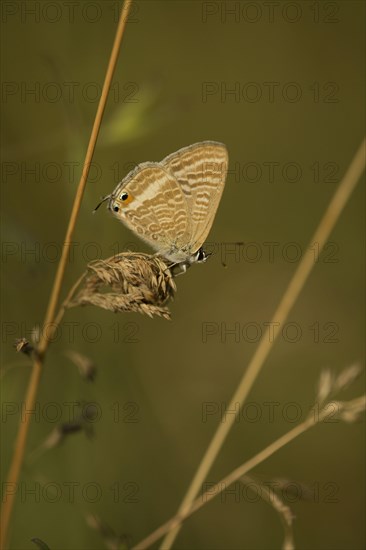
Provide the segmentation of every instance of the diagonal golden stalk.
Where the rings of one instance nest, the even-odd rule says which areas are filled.
[[[45,317],[44,326],[48,330],[42,330],[39,344],[25,398],[25,410],[33,410],[42,370],[45,353],[54,332],[57,326],[54,322],[56,309],[59,299],[72,239],[86,184],[90,166],[93,155],[115,68],[132,0],[125,0],[120,16],[101,94],[83,166],[83,170],[76,193],[67,229],[63,247]],[[16,440],[15,447],[7,479],[7,483],[14,487],[18,481],[24,456],[31,415],[26,415],[24,422],[20,423]],[[3,505],[1,517],[1,531],[0,548],[5,548],[10,520],[15,498],[16,491],[11,491]]]
[[[131,550],[145,550],[160,539],[165,533],[178,526],[186,519],[226,489],[233,483],[241,478],[256,466],[264,461],[310,428],[321,422],[329,416],[329,403],[316,415],[311,415],[304,421],[276,440],[261,451],[256,455],[241,465],[206,491],[199,497],[192,501],[191,506],[184,511],[178,513],[173,517],[162,525],[147,537],[134,546]],[[348,402],[349,406],[361,409],[365,409],[365,394]]]
[[[228,410],[234,410],[237,403],[243,404],[257,377],[275,341],[279,331],[275,331],[270,339],[270,331],[273,323],[283,324],[299,295],[314,266],[313,253],[309,245],[285,292],[274,314],[271,322],[264,333],[254,354],[228,406]],[[364,138],[326,210],[312,238],[310,243],[318,242],[320,254],[340,215],[365,168],[365,148],[366,142]],[[219,425],[204,455],[177,513],[184,515],[190,508],[224,443],[226,438],[232,427],[237,415],[229,415],[227,421]],[[171,530],[162,542],[161,550],[169,550],[179,532],[181,527],[179,523],[172,526]]]

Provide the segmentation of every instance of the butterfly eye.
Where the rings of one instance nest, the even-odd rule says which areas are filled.
[[[119,210],[119,207],[116,205],[113,206],[113,211],[116,212],[120,211]]]
[[[129,196],[127,192],[123,192],[120,197],[120,200],[125,201],[127,200]]]

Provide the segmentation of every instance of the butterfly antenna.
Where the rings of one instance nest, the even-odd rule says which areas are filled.
[[[95,208],[92,213],[94,214],[99,208],[103,203],[111,197],[111,195],[109,195],[102,197],[101,200]]]

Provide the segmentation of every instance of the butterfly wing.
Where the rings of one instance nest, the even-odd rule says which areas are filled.
[[[228,166],[228,153],[224,144],[212,141],[205,141],[185,147],[167,157],[160,163],[178,182],[187,201],[191,227],[187,227],[186,241],[190,246],[192,253],[197,251],[205,241],[211,228],[224,188]]]
[[[156,250],[164,256],[169,257],[172,250],[179,249],[184,245],[184,237],[189,231],[190,222],[188,215],[186,198],[180,186],[174,176],[158,163],[147,162],[140,165],[126,176],[116,188],[109,201],[108,207],[115,216]],[[128,198],[123,201],[121,197],[128,193]]]

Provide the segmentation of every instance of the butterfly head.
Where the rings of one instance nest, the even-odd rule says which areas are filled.
[[[109,197],[108,208],[115,216],[120,217],[121,213],[135,198],[130,193],[125,190],[121,190],[117,193],[114,193]]]
[[[118,217],[123,210],[135,199],[129,192],[121,190],[117,193],[115,192],[102,198],[101,200],[95,208],[93,212],[94,214],[104,202],[108,201],[107,207],[112,213]]]

